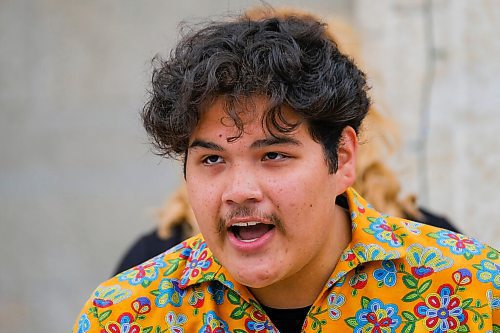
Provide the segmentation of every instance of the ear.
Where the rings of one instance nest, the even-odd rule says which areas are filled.
[[[342,193],[350,186],[354,183],[356,176],[355,170],[356,168],[356,159],[358,144],[357,134],[352,127],[348,126],[342,131],[337,154],[338,156],[338,168],[336,174],[336,189],[337,195]]]

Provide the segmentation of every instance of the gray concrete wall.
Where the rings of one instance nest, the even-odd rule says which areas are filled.
[[[417,193],[424,206],[446,215],[465,233],[498,247],[500,243],[500,195],[498,191],[500,184],[500,140],[498,136],[500,129],[500,40],[496,37],[500,28],[500,2],[484,0],[471,2],[466,0],[406,1],[389,0],[385,1],[358,0],[354,9],[356,25],[361,37],[362,54],[372,83],[375,102],[400,126],[402,148],[392,161],[392,165],[399,172],[405,193]]]
[[[0,7],[0,332],[61,332],[69,330],[84,301],[96,285],[111,274],[120,256],[138,235],[154,226],[152,212],[180,180],[178,163],[163,160],[150,153],[146,137],[139,123],[138,112],[144,102],[150,73],[149,61],[158,52],[165,54],[176,40],[178,21],[209,15],[219,15],[259,3],[255,1],[122,1],[2,0]],[[494,32],[499,31],[500,3],[492,1],[476,1],[473,5],[464,0],[433,1],[432,19],[436,58],[429,108],[422,108],[428,46],[424,34],[427,24],[423,1],[330,1],[308,1],[308,9],[325,16],[341,15],[351,20],[360,33],[362,49],[376,102],[402,126],[404,154],[398,154],[392,163],[401,175],[405,192],[417,191],[430,209],[449,215],[464,231],[498,247],[500,214],[498,210],[500,177],[496,172],[500,167],[497,133],[500,129],[500,81],[499,42]],[[419,148],[419,118],[426,114],[426,150]],[[268,1],[274,5],[286,4],[300,6],[301,1]]]

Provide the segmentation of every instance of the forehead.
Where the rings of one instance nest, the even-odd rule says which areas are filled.
[[[217,132],[232,133],[233,136],[239,137],[250,132],[257,134],[262,134],[266,136],[283,135],[293,134],[303,122],[301,118],[293,109],[286,105],[273,108],[266,97],[258,96],[232,101],[222,97],[217,98],[203,109],[198,123],[190,138],[190,143],[200,134],[207,134]]]

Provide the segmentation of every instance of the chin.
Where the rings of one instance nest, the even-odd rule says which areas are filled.
[[[249,270],[243,269],[236,269],[235,274],[231,273],[236,280],[241,284],[246,286],[250,288],[264,288],[269,286],[279,281],[282,278],[274,266],[272,270],[268,269],[253,269]]]

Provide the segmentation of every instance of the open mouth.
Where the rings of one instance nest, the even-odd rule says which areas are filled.
[[[252,242],[258,239],[271,230],[275,227],[274,225],[257,222],[239,222],[241,223],[236,223],[229,227],[228,231],[235,235],[235,237],[243,242]]]

